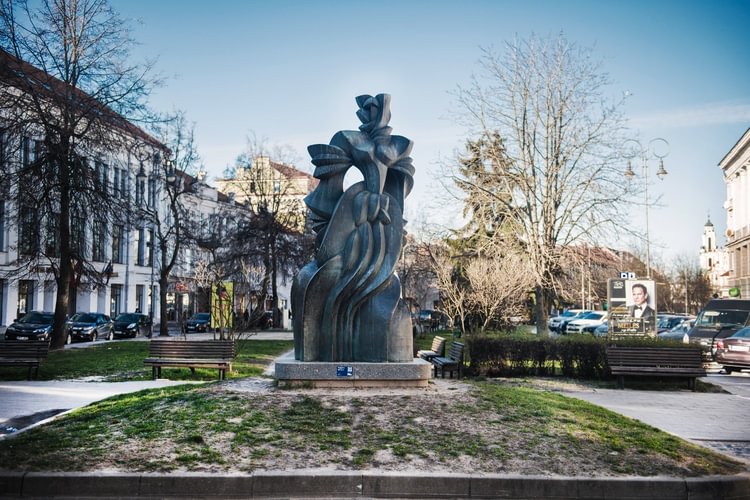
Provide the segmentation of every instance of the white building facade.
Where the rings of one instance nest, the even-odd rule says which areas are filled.
[[[727,198],[724,205],[727,219],[726,242],[730,272],[728,282],[728,287],[738,289],[740,296],[744,298],[750,298],[750,198],[749,194],[750,186],[750,127],[718,164],[722,170],[727,191]]]

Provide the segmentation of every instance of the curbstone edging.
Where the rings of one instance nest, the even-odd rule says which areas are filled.
[[[76,498],[85,497],[108,498],[154,498],[163,497],[186,498],[402,498],[471,498],[533,500],[540,499],[611,499],[634,500],[658,498],[662,500],[750,500],[750,473],[733,476],[711,476],[695,478],[651,477],[593,477],[533,476],[493,474],[450,474],[428,473],[416,475],[393,472],[362,472],[348,471],[316,472],[272,471],[249,473],[214,473],[204,472],[171,474],[151,473],[112,473],[22,472],[0,471],[0,498]]]

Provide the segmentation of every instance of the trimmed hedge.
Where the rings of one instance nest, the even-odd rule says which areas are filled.
[[[574,378],[591,379],[606,379],[610,377],[610,373],[606,358],[606,349],[607,345],[630,346],[673,347],[695,348],[681,342],[644,338],[622,339],[614,340],[584,335],[573,335],[561,337],[539,337],[535,335],[504,334],[499,333],[473,336],[466,339],[470,363],[467,373],[490,377],[544,376],[557,375]]]

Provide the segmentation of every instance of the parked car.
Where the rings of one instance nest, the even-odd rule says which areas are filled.
[[[677,340],[686,343],[690,342],[687,334],[692,327],[695,320],[687,318],[689,319],[684,319],[678,324],[668,331],[656,334],[658,339],[669,340]]]
[[[45,312],[32,311],[19,318],[6,328],[5,337],[6,340],[45,340],[50,339],[54,314]]]
[[[71,317],[66,323],[66,344],[69,344],[73,341],[96,341],[98,337],[108,340],[113,340],[113,330],[114,324],[110,317],[101,313],[92,313],[78,312]]]
[[[688,333],[689,342],[698,345],[702,348],[704,359],[709,361],[713,360],[716,350],[716,342],[720,339],[729,337],[742,328],[750,325],[750,300],[734,299],[715,299],[710,301],[698,315],[693,326]]]
[[[447,328],[448,318],[444,313],[434,310],[420,310],[418,314],[418,320],[424,331],[435,331],[435,330]]]
[[[588,310],[582,310],[572,317],[563,319],[560,323],[557,329],[558,334],[563,335],[567,334],[567,327],[571,322],[581,318],[592,311]]]
[[[187,332],[207,332],[210,324],[210,313],[203,312],[201,313],[197,313],[187,320],[186,327]]]
[[[750,328],[745,327],[731,336],[726,338],[717,340],[716,345],[716,352],[715,359],[718,364],[722,365],[725,372],[729,374],[733,371],[738,371],[742,369],[750,369]]]
[[[565,329],[565,334],[572,334],[587,333],[592,334],[597,327],[607,320],[607,311],[592,311],[582,315],[579,318],[571,320],[567,325]]]
[[[689,317],[685,315],[669,314],[658,314],[656,323],[657,329],[657,334],[663,333],[668,331],[678,325],[683,321]]]
[[[552,317],[548,320],[548,329],[552,332],[559,332],[560,325],[564,321],[572,319],[585,310],[581,309],[569,309],[556,316]]]
[[[113,331],[115,337],[128,337],[145,336],[150,337],[152,333],[152,323],[151,319],[148,315],[139,313],[122,313],[115,317]]]
[[[605,320],[605,321],[594,329],[593,334],[594,336],[599,337],[607,337],[608,335],[608,320]]]

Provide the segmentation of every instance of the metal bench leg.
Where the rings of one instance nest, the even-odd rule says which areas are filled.
[[[624,376],[622,375],[618,375],[617,379],[618,383],[618,387],[619,389],[623,389],[625,388],[624,381]]]

